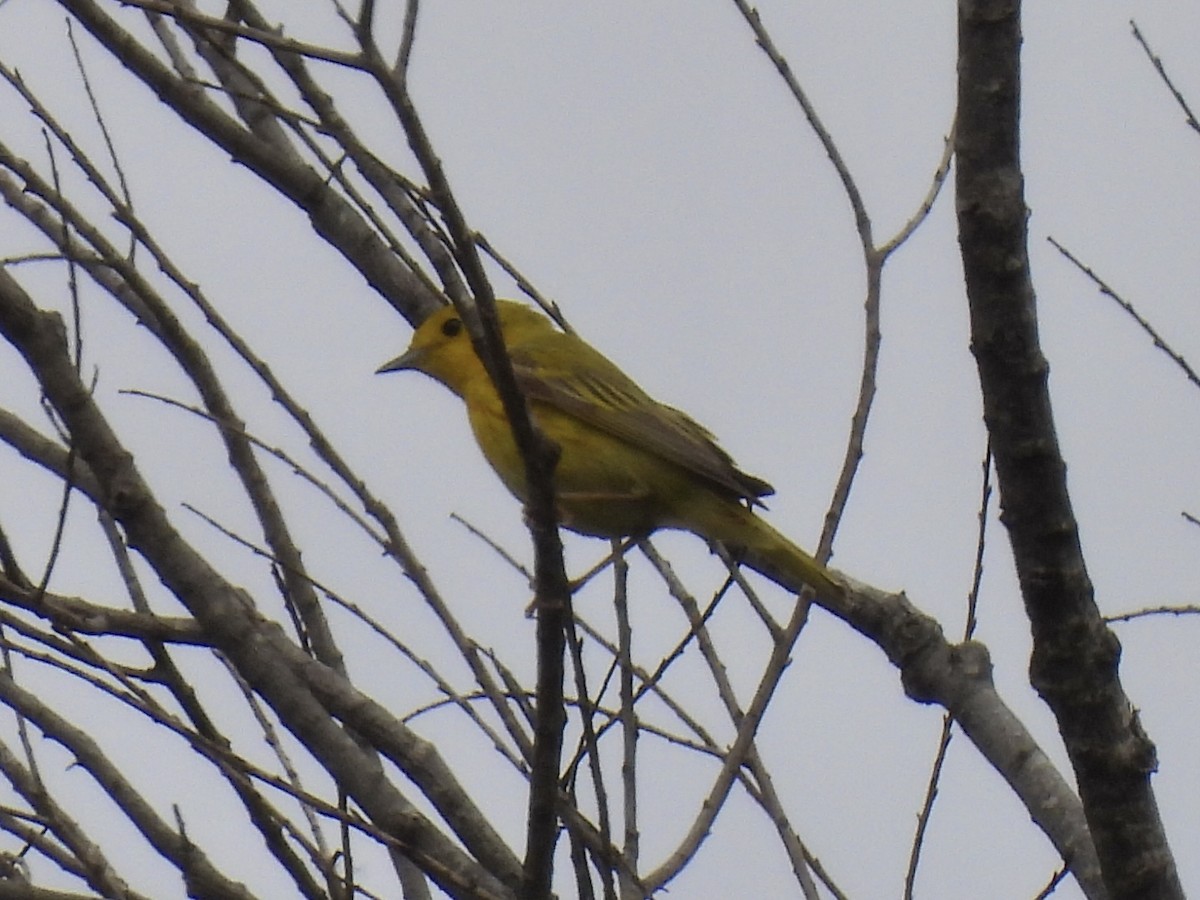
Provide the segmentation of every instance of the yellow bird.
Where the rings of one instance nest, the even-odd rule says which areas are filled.
[[[562,332],[547,317],[514,300],[498,300],[496,306],[502,334],[534,424],[562,450],[553,478],[561,524],[581,534],[610,538],[641,537],[662,528],[686,530],[725,546],[751,567],[797,593],[805,583],[829,599],[844,592],[821,564],[758,517],[751,508],[774,490],[768,483],[739,470],[706,429],[682,412],[654,400],[622,370],[579,337]],[[427,318],[417,329],[406,352],[378,369],[380,373],[414,369],[436,379],[464,400],[476,442],[507,488],[523,503],[526,499],[525,467],[498,394],[454,307],[445,307]]]

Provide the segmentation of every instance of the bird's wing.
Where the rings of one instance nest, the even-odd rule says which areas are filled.
[[[581,340],[568,346],[571,358],[558,367],[547,361],[559,357],[562,347],[549,354],[530,347],[513,347],[510,352],[518,382],[527,398],[547,404],[686,469],[718,488],[752,502],[775,491],[768,483],[739,470],[706,429],[684,413],[654,400],[612,362]]]

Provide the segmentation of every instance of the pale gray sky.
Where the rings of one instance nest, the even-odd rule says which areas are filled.
[[[801,544],[814,544],[838,468],[860,371],[864,277],[849,207],[824,152],[730,3],[486,3],[424,3],[413,68],[414,95],[468,217],[544,292],[559,302],[576,328],[652,392],[710,427],[742,466],[776,485],[769,520]],[[1200,143],[1129,33],[1133,15],[1185,94],[1200,107],[1200,7],[1165,3],[1085,3],[1029,4],[1025,26],[1024,148],[1032,257],[1059,429],[1097,600],[1105,613],[1196,601],[1200,535],[1179,513],[1200,513],[1200,398],[1175,367],[1047,243],[1054,235],[1126,296],[1194,363],[1200,356],[1197,253]],[[407,535],[462,618],[522,672],[530,672],[533,626],[522,617],[528,587],[447,516],[458,512],[528,560],[521,514],[474,449],[459,402],[431,381],[370,373],[407,343],[410,329],[286,207],[178,124],[144,89],[132,88],[76,29],[143,217],[398,512]],[[949,186],[926,223],[885,270],[880,388],[863,463],[833,561],[860,579],[907,594],[957,636],[971,575],[984,440]],[[902,697],[896,673],[875,647],[818,610],[762,730],[760,745],[804,839],[851,897],[897,897],[941,716]],[[880,242],[899,229],[925,195],[953,114],[956,28],[951,7],[762,2],[757,6],[857,178]],[[1054,852],[971,745],[956,740],[926,844],[918,897],[1032,897],[1057,867]],[[1200,623],[1184,617],[1120,625],[1125,685],[1160,753],[1157,793],[1186,886],[1200,884],[1200,863],[1189,846],[1200,829]],[[97,295],[85,309],[93,340],[128,348],[96,359],[105,406],[147,458],[148,473],[170,503],[189,502],[251,531],[226,471],[201,484],[191,464],[199,441],[218,466],[223,456],[200,424],[119,389],[183,392],[145,336]],[[394,572],[351,538],[312,492],[292,486],[308,563],[335,587],[398,629],[432,628]],[[792,896],[795,885],[763,817],[740,798],[720,818],[700,857],[671,888],[681,898],[721,898],[744,892],[750,865],[755,896]],[[1002,692],[1066,772],[1051,718],[1027,685],[1028,638],[1006,541],[993,504],[978,637],[990,646]],[[29,0],[0,5],[0,56],[93,141],[59,12]],[[644,856],[668,851],[701,799],[713,767],[695,761],[645,791]],[[339,620],[347,644],[363,641],[351,672],[399,712],[431,696],[395,656]],[[350,115],[403,172],[414,173],[400,130],[379,100],[344,72],[324,69]],[[635,562],[637,647],[652,661],[687,629],[640,560]],[[17,506],[46,506],[45,530],[13,535],[32,559],[46,551],[54,508],[13,453],[0,450],[0,516],[7,527]],[[735,597],[718,613],[739,688],[749,694],[766,645]],[[659,542],[701,594],[720,581],[699,540],[679,534]],[[246,414],[268,442],[301,447],[256,385],[238,374]],[[12,91],[0,91],[0,139],[39,159],[41,140]],[[488,770],[499,818],[520,847],[523,792],[513,776]],[[3,405],[31,414],[36,401],[9,350],[0,348]],[[458,720],[433,714],[419,723],[455,759]],[[348,44],[332,15],[315,11],[301,39]],[[569,536],[568,563],[576,573],[605,554],[605,545]],[[0,212],[0,256],[39,246]],[[606,586],[577,601],[584,617],[612,628]],[[96,591],[96,570],[58,572],[58,591]],[[182,509],[175,518],[201,543],[238,554]],[[180,802],[200,830],[207,800],[201,791]],[[256,562],[245,561],[245,583],[273,597]],[[782,612],[788,598],[764,587],[769,604]],[[238,837],[230,835],[228,865],[237,871]],[[667,683],[686,690],[687,663]]]

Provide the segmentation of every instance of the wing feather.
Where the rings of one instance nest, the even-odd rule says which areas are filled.
[[[519,385],[529,399],[545,403],[688,470],[714,486],[752,503],[775,492],[769,483],[739,470],[729,455],[716,444],[712,434],[681,411],[655,401],[612,362],[581,340],[564,344],[556,332],[556,353],[549,355],[528,344],[509,347]],[[557,369],[546,362],[568,346],[573,357]]]

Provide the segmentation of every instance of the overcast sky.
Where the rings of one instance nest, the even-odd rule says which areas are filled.
[[[545,293],[559,302],[575,328],[655,394],[707,424],[743,467],[775,484],[769,520],[803,545],[814,545],[841,461],[861,365],[864,273],[849,206],[827,158],[731,2],[472,3],[423,3],[412,74],[414,95],[468,217]],[[1196,601],[1200,534],[1180,513],[1200,514],[1200,396],[1163,354],[1045,241],[1056,237],[1120,291],[1194,364],[1200,356],[1199,141],[1129,32],[1133,15],[1187,98],[1200,108],[1200,6],[1157,2],[1030,4],[1025,29],[1023,146],[1033,268],[1059,432],[1097,601],[1105,613]],[[520,512],[475,451],[459,401],[421,377],[371,375],[409,341],[409,326],[313,237],[303,219],[177,123],[144,89],[129,84],[76,29],[144,220],[342,445],[348,457],[400,514],[406,533],[464,620],[527,673],[534,627],[522,617],[528,588],[448,515],[457,512],[529,560]],[[954,226],[952,178],[930,218],[885,269],[880,387],[862,467],[835,550],[835,565],[876,586],[901,590],[957,637],[972,571],[984,438]],[[852,897],[897,897],[941,716],[906,700],[883,654],[827,615],[816,611],[760,736],[802,838]],[[913,4],[763,3],[757,6],[857,178],[880,243],[913,215],[931,180],[954,112],[955,24],[949,4],[915,13]],[[1032,897],[1056,868],[1055,853],[967,741],[955,743],[927,842],[919,897]],[[1162,617],[1116,626],[1125,648],[1121,677],[1161,755],[1155,786],[1186,886],[1200,884],[1193,837],[1200,832],[1200,621]],[[97,348],[101,397],[170,503],[190,502],[212,511],[236,495],[212,447],[213,484],[199,482],[191,463],[203,426],[119,390],[185,391],[144,336],[99,297],[88,314],[94,342],[118,341],[127,351]],[[1027,686],[1028,638],[1005,536],[992,505],[978,637],[990,646],[1001,691],[1066,772],[1050,716]],[[752,865],[757,896],[791,895],[795,887],[763,817],[740,798],[720,819],[701,857],[671,888],[678,897],[734,897]],[[49,3],[10,0],[0,6],[0,56],[93,141],[61,18]],[[404,585],[360,544],[351,568],[324,505],[298,491],[309,564],[385,620],[404,605]],[[676,809],[694,810],[712,767],[696,763],[647,798],[644,855],[653,860],[677,841]],[[378,99],[342,70],[322,69],[332,91],[398,169],[415,175],[398,127]],[[16,504],[45,505],[44,526],[13,535],[24,553],[44,557],[55,510],[12,453],[0,449],[0,521],[10,528]],[[635,561],[637,646],[652,661],[686,629],[642,561]],[[728,602],[716,622],[731,643],[734,679],[748,697],[766,651],[747,614]],[[402,712],[417,704],[382,647],[350,659],[351,673]],[[720,580],[698,540],[680,535],[660,541],[702,595]],[[41,138],[10,91],[0,91],[0,139],[39,159]],[[243,408],[269,442],[303,447],[244,374]],[[2,405],[33,416],[36,403],[12,351],[0,348]],[[317,13],[288,32],[311,42],[349,45],[332,15]],[[605,554],[603,543],[568,537],[568,565],[577,573]],[[40,246],[0,215],[0,257]],[[583,616],[611,628],[606,586],[577,601]],[[95,592],[96,572],[63,570],[59,591]],[[196,539],[235,552],[182,510],[176,517]],[[423,726],[446,746],[455,737],[433,716]],[[503,818],[520,846],[520,801]],[[768,603],[782,613],[789,599],[767,589]],[[249,513],[229,513],[247,531]]]

